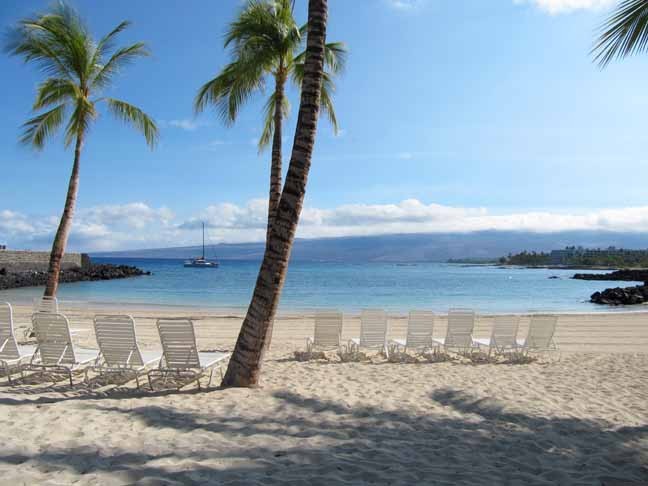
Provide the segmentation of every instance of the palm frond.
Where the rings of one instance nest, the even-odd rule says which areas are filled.
[[[148,145],[152,148],[156,145],[158,138],[158,129],[154,121],[145,113],[140,109],[130,104],[123,101],[111,98],[105,98],[109,109],[116,117],[130,124],[140,131],[144,136]]]
[[[590,53],[594,56],[594,60],[602,68],[606,67],[611,61],[647,51],[648,45],[648,0],[623,0],[612,13],[600,28],[601,33]]]
[[[145,43],[139,42],[134,44],[117,50],[109,59],[105,65],[101,66],[89,84],[95,88],[102,88],[110,82],[114,75],[118,73],[122,68],[130,64],[135,58],[149,56],[150,52]]]
[[[20,138],[21,143],[32,146],[38,150],[42,149],[46,140],[55,134],[56,130],[60,127],[64,119],[67,108],[67,104],[61,104],[48,111],[38,115],[32,118],[23,124],[24,131]]]
[[[263,65],[249,60],[241,60],[228,64],[217,77],[204,84],[199,90],[194,103],[194,109],[196,113],[203,111],[207,105],[213,105],[223,122],[228,125],[235,121],[241,107],[255,90],[263,90],[265,85]]]
[[[97,116],[94,103],[82,97],[77,99],[73,112],[67,125],[65,131],[65,135],[64,142],[66,147],[70,146],[80,135],[84,135],[88,133],[90,124]]]
[[[335,135],[337,135],[339,131],[339,127],[335,111],[332,97],[335,89],[334,84],[327,73],[324,73],[322,80],[322,84],[320,104],[321,108],[326,114],[333,129]]]
[[[338,75],[343,73],[345,68],[348,55],[348,49],[345,43],[341,42],[333,42],[325,44],[324,57],[324,65],[327,70],[333,74]],[[306,51],[304,50],[296,56],[294,60],[295,64],[304,64]]]
[[[69,102],[83,95],[75,83],[68,79],[52,78],[48,78],[38,86],[37,92],[37,96],[32,108],[37,110],[56,103]]]
[[[264,107],[264,125],[261,136],[258,143],[258,151],[261,152],[269,145],[272,140],[274,133],[275,121],[274,117],[277,103],[277,94],[273,93],[269,98]],[[284,94],[282,105],[282,118],[284,119],[288,117],[290,110],[290,104],[286,96]]]
[[[110,32],[100,39],[95,49],[93,59],[93,64],[96,65],[100,62],[103,56],[109,51],[113,49],[115,37],[131,25],[131,21],[122,21]]]

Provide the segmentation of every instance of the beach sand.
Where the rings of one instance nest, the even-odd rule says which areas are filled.
[[[34,380],[35,384],[0,385],[0,483],[5,484],[327,484],[580,484],[648,484],[648,313],[620,313],[560,316],[556,337],[561,352],[529,364],[473,364],[463,361],[435,363],[390,363],[379,357],[368,362],[296,361],[292,353],[302,349],[313,328],[312,314],[304,312],[279,316],[260,388],[197,391],[194,385],[183,391],[136,391],[133,383],[115,388]],[[128,309],[134,315],[143,348],[159,348],[153,317],[190,314],[195,320],[200,349],[232,349],[242,317],[207,309]],[[94,345],[90,319],[99,309],[62,306],[70,318],[78,345]],[[404,337],[406,316],[390,316],[390,337]],[[344,339],[358,335],[358,315],[345,317]],[[30,308],[15,308],[17,334],[29,323]],[[476,337],[488,336],[492,319],[481,317],[476,328]],[[434,335],[443,336],[445,321],[439,318]],[[527,317],[522,320],[520,334],[526,335]]]

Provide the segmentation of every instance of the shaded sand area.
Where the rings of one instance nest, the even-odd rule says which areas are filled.
[[[292,352],[304,349],[305,337],[311,334],[314,321],[304,312],[279,317],[260,389],[246,389],[137,392],[132,384],[115,388],[45,382],[0,387],[0,482],[4,484],[230,484],[563,484],[648,484],[648,313],[560,316],[556,338],[562,353],[528,364],[473,364],[458,361],[414,364],[392,363],[376,358],[369,362],[295,361]],[[199,309],[129,309],[135,317],[141,342],[146,349],[158,347],[153,315],[194,316],[201,349],[232,349],[242,317]],[[91,317],[96,309],[63,306],[62,311],[69,315],[77,343],[92,346]],[[390,337],[405,336],[405,316],[390,316]],[[344,339],[358,335],[358,316],[345,317]],[[29,322],[30,309],[19,307],[14,314],[18,328]],[[488,336],[491,318],[479,318],[475,337]],[[440,318],[434,334],[444,335],[445,321]],[[524,337],[529,319],[523,318],[520,333]]]

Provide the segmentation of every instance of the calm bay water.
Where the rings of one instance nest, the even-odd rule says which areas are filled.
[[[373,263],[350,264],[293,262],[290,267],[282,298],[281,309],[288,310],[334,307],[346,311],[356,311],[365,307],[376,307],[402,313],[413,308],[424,308],[442,312],[451,307],[470,307],[482,312],[570,311],[585,312],[608,311],[613,309],[588,303],[590,293],[619,283],[572,280],[573,270],[506,268],[430,263],[413,264]],[[180,260],[95,258],[96,262],[134,265],[152,272],[151,276],[120,280],[61,284],[58,297],[63,300],[201,306],[244,309],[249,302],[260,262],[224,261],[218,269],[184,268]],[[42,288],[25,288],[0,292],[0,301],[23,303],[42,293]]]

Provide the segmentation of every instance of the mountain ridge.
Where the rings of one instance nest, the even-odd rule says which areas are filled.
[[[549,251],[574,245],[589,248],[604,248],[610,246],[641,249],[648,248],[648,234],[626,232],[596,231],[569,231],[550,233],[539,233],[520,231],[504,231],[489,230],[469,233],[434,233],[339,237],[311,239],[296,239],[291,258],[296,261],[365,262],[444,262],[450,259],[472,258],[483,259],[497,258],[512,253],[523,251]],[[246,243],[222,243],[206,246],[206,257],[224,260],[260,260],[263,256],[265,242]],[[119,258],[190,258],[201,254],[201,246],[161,248],[104,252],[90,252],[91,256]]]

